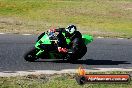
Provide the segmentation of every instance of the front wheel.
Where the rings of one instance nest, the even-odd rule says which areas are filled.
[[[33,62],[38,59],[36,56],[36,48],[33,48],[33,49],[27,52],[24,56],[24,58],[26,61]]]

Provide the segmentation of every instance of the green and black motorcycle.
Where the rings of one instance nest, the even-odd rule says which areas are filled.
[[[57,34],[53,32],[47,32],[49,31],[42,33],[38,38],[38,39],[35,44],[34,48],[33,48],[27,52],[24,56],[24,58],[26,61],[33,62],[40,58],[45,59],[59,59],[68,60],[71,58],[68,58],[66,54],[68,53],[62,54],[63,53],[58,52],[57,45],[58,37],[57,39]],[[82,35],[83,41],[86,45],[92,42],[93,41],[93,37],[89,35],[84,34]],[[68,44],[71,42],[69,38],[66,38],[67,45]],[[65,37],[65,33],[61,33],[64,35]],[[42,45],[44,46],[41,46]]]

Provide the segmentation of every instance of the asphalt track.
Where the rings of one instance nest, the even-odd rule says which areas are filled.
[[[93,40],[95,41],[88,45],[87,46],[88,50],[85,56],[80,60],[73,64],[71,63],[67,63],[66,61],[58,60],[40,60],[36,62],[28,62],[24,60],[23,55],[23,54],[31,48],[34,44],[37,38],[37,36],[35,35],[24,35],[7,34],[3,35],[0,35],[0,72],[9,71],[11,72],[16,71],[21,71],[40,70],[57,70],[57,71],[65,69],[77,69],[80,65],[80,64],[84,66],[87,69],[93,69],[93,70],[97,68],[126,68],[124,69],[131,68],[132,66],[132,40],[130,39],[113,39],[109,38],[95,39]]]

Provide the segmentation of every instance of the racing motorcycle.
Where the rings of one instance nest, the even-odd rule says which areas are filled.
[[[36,42],[34,47],[26,53],[24,54],[24,58],[26,61],[33,62],[40,58],[49,59],[61,59],[66,60],[64,59],[69,60],[72,59],[66,56],[69,54],[65,53],[62,53],[58,52],[57,45],[58,37],[57,39],[57,34],[53,32],[47,32],[49,31],[42,33],[38,38]],[[93,41],[93,37],[89,35],[83,34],[82,37],[83,41],[85,44],[86,45],[92,42]],[[71,42],[69,38],[66,38],[67,45],[68,44]],[[61,33],[64,35],[65,37],[65,33]]]

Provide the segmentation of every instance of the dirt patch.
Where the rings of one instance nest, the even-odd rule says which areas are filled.
[[[47,27],[50,27],[47,23],[43,22],[33,21],[23,20],[18,18],[10,17],[0,17],[0,32],[8,33],[12,33],[19,34],[24,33],[37,34],[41,33],[47,29],[49,28]]]
[[[132,11],[132,2],[122,2],[117,5],[117,6],[121,8],[122,9],[126,10],[130,10],[131,9]]]

